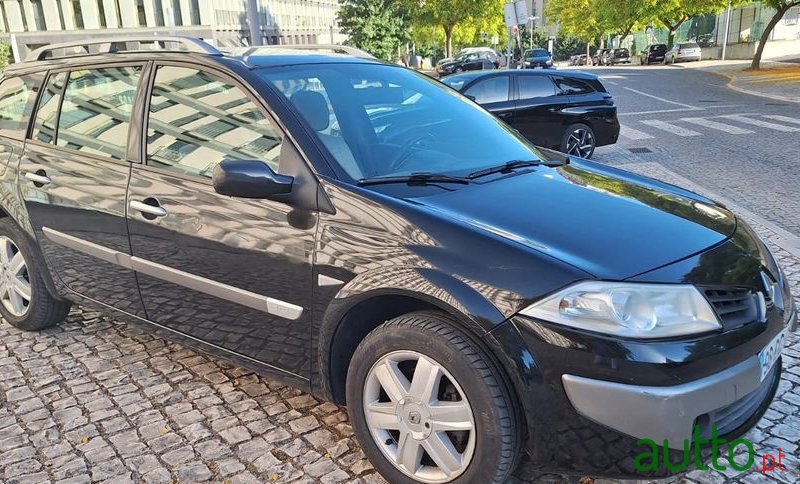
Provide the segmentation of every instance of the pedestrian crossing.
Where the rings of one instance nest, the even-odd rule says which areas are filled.
[[[763,130],[787,133],[800,132],[800,119],[781,115],[751,114],[729,114],[704,117],[684,117],[668,121],[657,119],[647,119],[636,121],[621,125],[620,137],[629,140],[645,140],[656,139],[667,135],[690,138],[716,134],[720,132],[732,135],[743,135],[754,134]]]

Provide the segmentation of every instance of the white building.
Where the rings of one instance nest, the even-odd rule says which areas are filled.
[[[325,43],[342,40],[335,21],[339,6],[338,0],[0,0],[0,28],[9,36],[16,59],[24,59],[30,50],[49,43],[88,39],[92,37],[152,33],[185,35],[203,38],[221,46],[276,44]]]

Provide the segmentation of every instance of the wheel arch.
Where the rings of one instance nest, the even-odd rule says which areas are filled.
[[[491,354],[490,348],[482,342],[482,338],[492,329],[506,320],[504,315],[482,295],[462,282],[448,275],[439,274],[436,281],[431,280],[432,273],[423,278],[425,270],[407,272],[406,275],[416,274],[420,278],[415,285],[410,278],[392,277],[392,281],[405,280],[406,286],[380,287],[363,290],[352,290],[360,285],[350,283],[342,289],[328,306],[321,320],[318,333],[317,354],[318,377],[312,383],[316,391],[326,398],[340,404],[345,404],[345,386],[348,368],[355,350],[366,335],[385,321],[412,312],[423,310],[441,311],[451,316],[487,353]],[[431,290],[430,283],[436,283],[436,290]]]

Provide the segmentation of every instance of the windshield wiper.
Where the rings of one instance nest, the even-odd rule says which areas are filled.
[[[471,173],[465,178],[472,180],[492,174],[499,173],[509,173],[518,168],[527,167],[543,166],[552,167],[562,166],[569,163],[568,157],[565,162],[554,161],[550,160],[512,160],[499,165],[482,169]]]
[[[428,172],[420,172],[408,175],[396,176],[389,176],[369,178],[365,178],[358,181],[359,186],[383,184],[406,183],[409,185],[424,185],[432,183],[445,183],[468,184],[472,181],[468,178],[451,176],[447,175]]]

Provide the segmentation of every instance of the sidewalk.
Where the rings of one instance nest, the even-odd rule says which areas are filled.
[[[719,74],[729,79],[728,87],[744,93],[768,98],[784,102],[800,103],[800,63],[792,62],[762,61],[760,71],[749,71],[750,61],[702,61],[697,63],[678,64],[682,67],[698,69]]]

